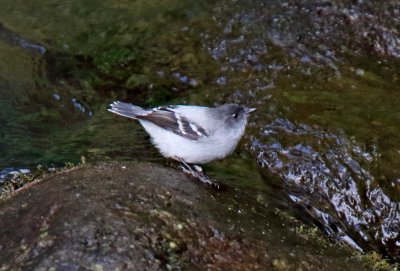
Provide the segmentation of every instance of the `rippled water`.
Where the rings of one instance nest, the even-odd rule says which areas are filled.
[[[128,100],[146,106],[170,103],[216,104],[226,102],[240,102],[260,109],[251,121],[244,143],[237,151],[249,153],[262,170],[280,178],[290,200],[299,207],[331,236],[348,243],[359,250],[376,250],[394,259],[400,259],[400,209],[399,205],[400,177],[400,97],[399,93],[400,51],[400,6],[396,0],[377,3],[358,1],[224,1],[217,3],[168,0],[161,4],[157,1],[112,1],[70,2],[42,1],[42,5],[19,5],[15,2],[2,0],[0,28],[0,56],[4,63],[0,65],[0,169],[12,171],[42,164],[50,166],[79,161],[84,157],[91,161],[137,157],[144,159],[159,159],[139,126],[115,118],[106,112],[107,104],[114,99]],[[270,185],[266,178],[264,186]]]

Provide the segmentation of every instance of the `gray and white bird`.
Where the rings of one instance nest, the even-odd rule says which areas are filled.
[[[109,111],[118,115],[133,119],[137,119],[148,133],[150,135],[152,143],[156,146],[164,157],[171,158],[185,164],[189,171],[192,170],[187,164],[202,164],[224,158],[233,152],[244,132],[249,114],[257,109],[249,108],[236,104],[226,104],[214,107],[210,107],[187,105],[164,106],[150,109],[144,109],[133,104],[116,101],[110,105]]]

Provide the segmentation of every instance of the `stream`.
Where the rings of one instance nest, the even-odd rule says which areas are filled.
[[[348,244],[359,251],[376,251],[393,261],[400,261],[400,88],[400,4],[396,1],[293,1],[263,0],[200,1],[116,1],[112,0],[70,1],[44,0],[26,3],[21,1],[1,0],[0,23],[0,184],[13,174],[33,171],[40,165],[47,168],[62,167],[67,163],[139,159],[159,162],[163,161],[140,126],[115,117],[107,112],[108,104],[114,100],[123,100],[147,107],[169,104],[214,105],[229,102],[241,103],[258,109],[250,120],[244,139],[232,157],[209,166],[210,173],[217,178],[223,175],[219,168],[240,164],[241,172],[248,172],[256,163],[260,173],[278,180],[287,197],[274,199],[299,207],[304,218],[316,224],[331,238]],[[243,189],[250,191],[268,189],[272,184],[267,177],[260,183],[253,181],[251,175],[240,177]]]

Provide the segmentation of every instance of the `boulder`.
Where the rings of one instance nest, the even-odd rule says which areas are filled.
[[[0,204],[0,270],[58,270],[62,271],[95,270],[303,270],[372,270],[370,266],[353,256],[351,250],[343,246],[334,245],[320,238],[313,238],[299,230],[306,226],[263,201],[251,194],[229,187],[224,191],[215,191],[187,177],[177,170],[148,162],[114,162],[81,166],[48,176],[36,184],[15,194]]]

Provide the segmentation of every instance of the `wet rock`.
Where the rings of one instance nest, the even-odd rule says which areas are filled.
[[[113,163],[84,166],[51,176],[36,185],[17,193],[12,198],[0,204],[0,270],[195,270],[289,270],[372,270],[370,266],[353,257],[349,249],[304,236],[303,225],[294,219],[289,219],[278,210],[245,193],[230,189],[223,192],[214,191],[193,181],[177,171],[154,164],[153,163]]]
[[[318,221],[328,235],[348,243],[359,251],[379,250],[384,254],[398,260],[399,246],[397,242],[399,238],[400,215],[398,211],[399,203],[391,199],[384,190],[374,186],[373,179],[366,166],[373,161],[374,154],[364,151],[354,143],[342,136],[326,132],[307,125],[297,125],[285,119],[277,119],[265,127],[263,141],[254,140],[252,148],[258,152],[258,162],[261,166],[268,167],[271,172],[280,175],[290,189],[289,195],[292,201],[301,206],[314,218]],[[284,138],[289,135],[300,139],[301,144],[292,144],[287,141],[284,147],[275,138]],[[316,138],[312,143],[303,136],[310,133]],[[323,144],[329,146],[325,152],[321,152]]]
[[[42,54],[42,55],[46,53],[46,49],[43,45],[33,43],[22,37],[18,34],[5,27],[1,22],[0,25],[0,40],[9,44],[12,45],[18,46],[22,48],[31,52]]]

